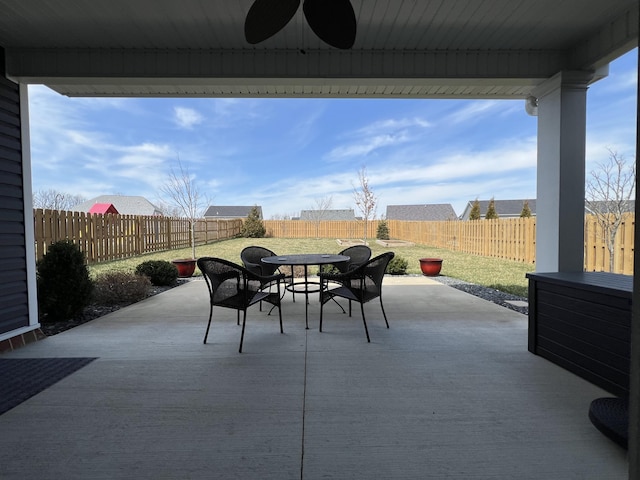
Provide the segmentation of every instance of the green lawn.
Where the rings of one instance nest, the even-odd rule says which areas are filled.
[[[437,257],[444,259],[441,274],[521,296],[527,296],[527,281],[525,274],[534,270],[534,265],[517,262],[477,256],[419,245],[407,247],[384,247],[372,241],[368,241],[374,256],[387,251],[394,251],[396,255],[405,258],[409,263],[407,274],[421,274],[419,259],[425,257]],[[237,238],[197,247],[197,256],[214,256],[240,263],[240,251],[245,247],[251,245],[259,245],[270,249],[279,254],[312,253],[336,253],[345,248],[332,239]],[[88,267],[93,275],[108,270],[133,271],[138,264],[145,260],[153,259],[170,260],[178,258],[187,258],[191,256],[190,248],[183,249],[141,256],[124,260],[92,265]]]

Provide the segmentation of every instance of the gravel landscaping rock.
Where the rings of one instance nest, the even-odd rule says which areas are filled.
[[[508,302],[510,301],[521,302],[528,302],[528,298],[518,296],[503,292],[490,288],[482,286],[445,276],[437,276],[432,278],[439,282],[483,299],[497,304],[528,316],[528,306],[518,306]]]

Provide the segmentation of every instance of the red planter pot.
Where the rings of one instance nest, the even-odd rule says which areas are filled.
[[[177,267],[178,271],[178,277],[183,278],[191,277],[195,271],[196,263],[196,259],[178,259],[171,262]]]
[[[438,258],[423,258],[419,260],[422,273],[426,276],[436,276],[440,273],[442,265],[443,260]]]

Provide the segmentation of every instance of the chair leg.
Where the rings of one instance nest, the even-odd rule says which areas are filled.
[[[277,287],[278,295],[281,301],[286,293],[286,284],[284,292],[281,292],[280,286],[280,282],[278,282]],[[276,308],[276,305],[272,305],[267,315],[270,316],[274,308]]]
[[[240,310],[237,310],[237,325],[240,325]]]
[[[361,310],[362,318],[364,326],[367,339],[367,340],[370,344],[370,339],[366,322],[365,318],[364,309],[364,303],[361,303]]]
[[[323,316],[323,307],[324,303],[322,297],[322,293],[321,291],[320,302],[321,309],[320,311],[319,328],[319,332],[322,332]]]
[[[239,353],[242,353],[243,342],[245,330],[246,320],[246,314],[247,316],[246,308],[244,311],[242,327],[240,343],[239,349]],[[239,309],[238,312],[239,314]]]
[[[384,319],[385,319],[386,327],[389,328],[389,326],[386,315],[382,301],[382,297],[380,295],[380,303]]]
[[[346,312],[340,303],[334,298],[331,299],[337,304],[335,305],[338,305],[341,309],[343,313],[347,313]]]
[[[206,344],[210,327],[212,318],[213,305],[211,303],[210,306],[210,311],[207,328],[206,327],[206,331],[203,343]]]
[[[283,332],[282,314],[281,311],[281,302],[282,296],[281,298],[280,282],[278,282],[277,285],[277,294],[278,300],[277,304],[279,315],[280,329],[281,335]]]

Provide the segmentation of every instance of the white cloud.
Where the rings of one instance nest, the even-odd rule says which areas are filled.
[[[393,119],[394,118],[375,122],[347,134],[348,138],[356,138],[352,141],[349,141],[330,150],[326,157],[329,160],[339,160],[356,157],[362,157],[367,156],[376,151],[386,147],[394,147],[414,141],[424,133],[424,130],[430,127],[430,123],[420,118],[409,118]]]
[[[485,100],[479,100],[477,101],[469,101],[462,103],[463,107],[448,115],[443,120],[443,124],[447,124],[452,125],[470,122],[477,122],[482,118],[493,113],[498,108],[502,108],[504,102]]]
[[[182,107],[174,107],[175,122],[178,126],[189,129],[203,122],[204,118],[199,112],[194,109]]]
[[[417,127],[422,128],[427,128],[431,126],[431,123],[423,119],[416,117],[412,118],[390,119],[375,122],[360,129],[356,133],[365,136],[372,135],[376,135],[380,132],[394,131]]]
[[[423,161],[419,157],[407,159],[405,151],[396,158],[367,165],[367,172],[373,192],[378,196],[377,216],[383,214],[389,204],[451,203],[457,214],[461,214],[467,199],[493,197],[502,199],[535,198],[536,138],[521,139],[508,139],[495,148],[475,151],[456,151],[442,152]],[[357,182],[357,169],[354,165],[353,171],[342,171],[339,175],[332,173],[306,178],[287,178],[256,191],[245,192],[246,200],[253,199],[266,206],[265,215],[292,213],[292,207],[298,210],[312,208],[316,199],[332,195],[334,208],[355,208],[352,189]]]
[[[400,132],[396,134],[377,135],[368,138],[359,143],[354,143],[340,146],[331,150],[327,157],[330,159],[342,159],[348,157],[358,157],[365,156],[378,149],[385,147],[397,145],[407,142],[409,140],[409,136],[404,132]]]

